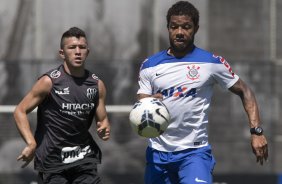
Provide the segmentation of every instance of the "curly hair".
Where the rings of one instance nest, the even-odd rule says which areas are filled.
[[[199,22],[199,12],[194,6],[194,5],[187,1],[178,1],[178,2],[172,5],[169,9],[167,13],[166,20],[167,18],[167,27],[169,27],[169,23],[172,15],[173,16],[176,15],[176,16],[181,15],[186,15],[190,17],[195,25],[198,26]]]
[[[82,37],[86,38],[86,35],[84,31],[79,28],[75,27],[71,27],[70,29],[63,33],[60,44],[60,47],[63,48],[63,41],[65,38],[74,37],[78,38]]]

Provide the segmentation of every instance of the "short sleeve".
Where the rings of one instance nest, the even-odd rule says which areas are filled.
[[[231,87],[239,80],[239,76],[233,72],[231,67],[227,61],[224,58],[220,57],[218,58],[220,62],[217,63],[219,64],[214,65],[214,67],[212,69],[213,76],[217,83],[219,83],[221,87],[226,88],[224,89],[228,89]]]
[[[137,92],[137,94],[143,94],[152,95],[152,90],[153,92],[151,83],[150,70],[152,68],[148,68],[142,69],[142,66],[141,69],[139,73],[139,78],[138,85],[139,83],[139,88]]]

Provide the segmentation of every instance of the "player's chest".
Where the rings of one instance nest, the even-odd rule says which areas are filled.
[[[73,102],[81,103],[85,103],[94,102],[98,97],[98,90],[97,85],[89,83],[77,83],[73,81],[62,81],[54,83],[52,90],[52,93],[53,97],[57,99],[57,100]]]
[[[172,88],[199,88],[202,86],[209,85],[212,81],[212,77],[210,71],[210,66],[205,64],[197,63],[178,63],[180,64],[175,64],[165,65],[158,67],[154,68],[154,71],[152,71],[152,82],[154,87],[159,89]]]

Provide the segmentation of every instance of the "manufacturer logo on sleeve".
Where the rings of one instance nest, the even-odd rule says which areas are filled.
[[[100,80],[99,79],[95,74],[92,74],[92,78],[96,80]]]
[[[60,77],[61,73],[60,71],[56,70],[55,70],[51,72],[50,77],[52,78],[56,78]]]
[[[195,179],[195,182],[200,183],[209,183],[207,181],[199,179],[197,176]]]

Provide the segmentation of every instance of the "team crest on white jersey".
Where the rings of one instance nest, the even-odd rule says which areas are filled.
[[[199,79],[200,75],[198,69],[199,71],[200,67],[195,65],[189,65],[188,67],[187,65],[188,73],[187,75],[188,79],[194,80]]]
[[[61,73],[60,71],[56,70],[55,70],[51,72],[50,77],[52,78],[56,78],[60,77]]]
[[[90,100],[94,100],[95,96],[96,96],[97,90],[96,88],[88,88],[87,91],[87,96]]]

